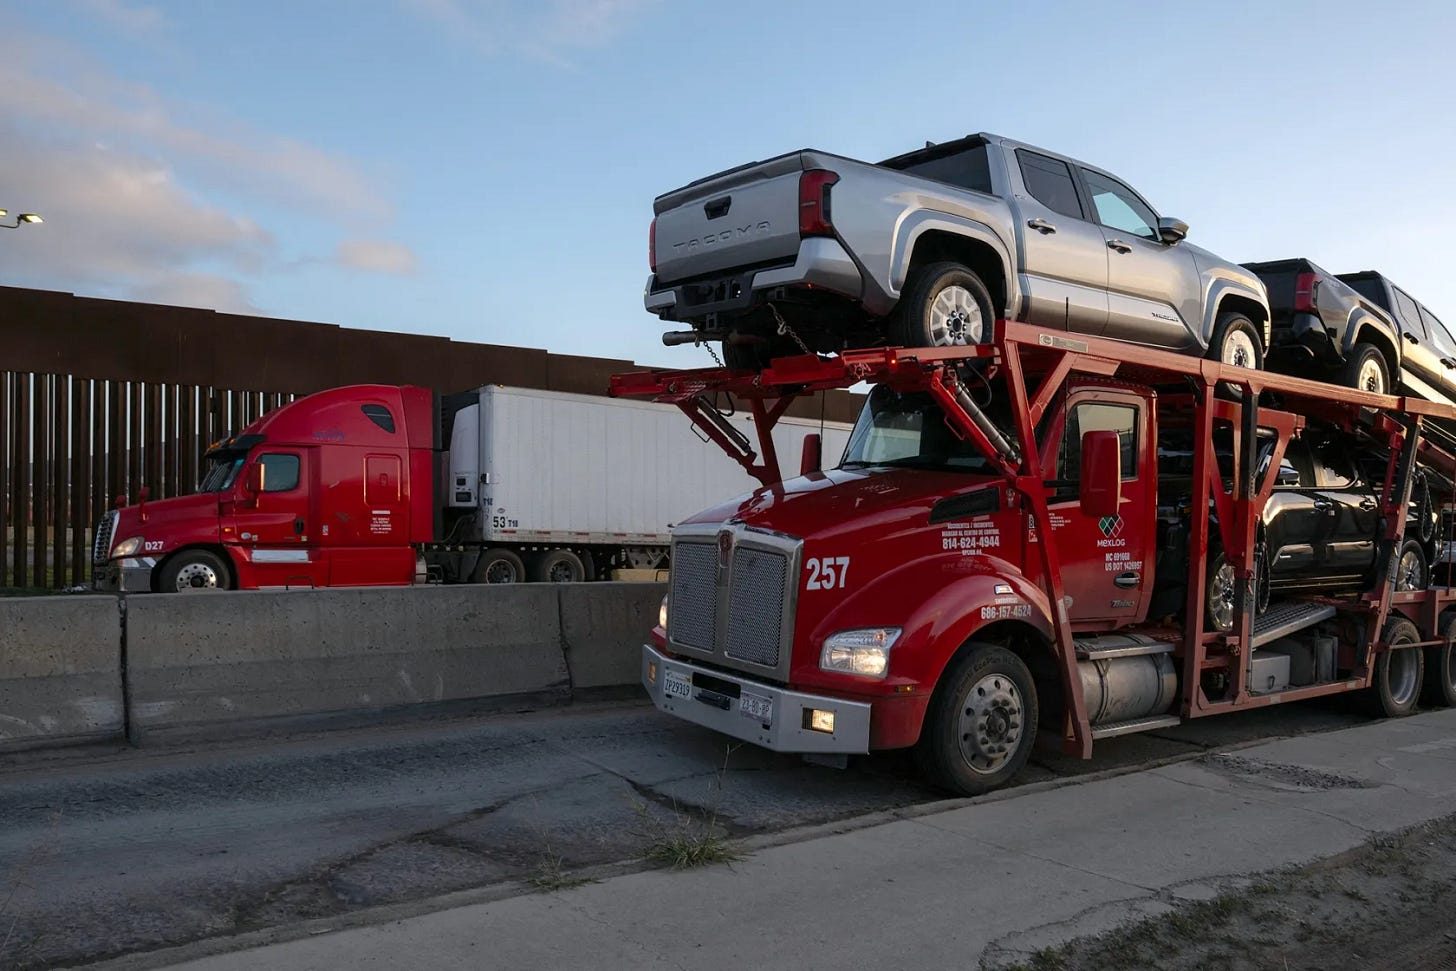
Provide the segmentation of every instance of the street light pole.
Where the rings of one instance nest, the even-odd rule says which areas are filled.
[[[38,224],[43,223],[43,219],[39,214],[33,213],[22,213],[17,215],[15,223],[6,223],[0,222],[0,228],[11,229],[16,229],[25,224]],[[4,209],[0,209],[0,219],[8,215],[8,211]]]

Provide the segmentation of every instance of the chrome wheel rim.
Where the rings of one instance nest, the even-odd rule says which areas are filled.
[[[1024,731],[1024,704],[1020,691],[1009,676],[1002,674],[992,674],[984,677],[973,685],[964,700],[958,727],[959,746],[963,759],[972,771],[985,775],[993,774],[1005,765],[1016,751]]]
[[[1386,679],[1391,699],[1397,706],[1403,706],[1411,702],[1419,689],[1417,648],[1403,648],[1388,651]]]
[[[1234,330],[1226,334],[1221,352],[1221,363],[1243,368],[1255,368],[1257,361],[1257,352],[1253,340],[1245,330]]]
[[[1423,567],[1419,553],[1413,550],[1409,550],[1400,557],[1397,565],[1396,582],[1395,588],[1399,591],[1423,590],[1426,586]]]
[[[960,346],[980,343],[984,338],[984,319],[979,305],[970,291],[963,287],[952,285],[940,291],[931,305],[930,316],[930,346]]]
[[[504,559],[497,559],[488,564],[484,573],[486,582],[493,584],[514,583],[517,579],[517,572],[512,564]]]
[[[180,592],[199,589],[216,589],[220,586],[219,577],[216,570],[204,563],[191,563],[182,567],[177,574],[176,585],[176,590]]]
[[[1215,571],[1209,585],[1209,613],[1216,629],[1227,630],[1233,626],[1235,592],[1236,580],[1233,566],[1225,559]]]
[[[1364,361],[1359,370],[1357,378],[1357,389],[1378,394],[1386,393],[1384,370],[1376,359],[1371,358]]]

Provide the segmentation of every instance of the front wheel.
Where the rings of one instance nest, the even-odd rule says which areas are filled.
[[[164,567],[159,578],[159,588],[161,592],[184,592],[200,590],[225,590],[231,587],[231,574],[221,557],[207,550],[197,549],[184,551],[173,556]]]
[[[947,261],[930,264],[915,271],[900,300],[889,328],[888,338],[891,345],[911,347],[938,347],[974,345],[992,340],[995,311],[989,290],[978,274],[961,264]]]
[[[1388,621],[1380,639],[1390,647],[1375,659],[1372,682],[1367,699],[1369,706],[1374,714],[1385,717],[1399,717],[1411,714],[1415,709],[1423,685],[1425,652],[1409,645],[1417,644],[1421,639],[1416,627],[1410,620],[1400,617]]]
[[[1426,589],[1430,584],[1429,572],[1424,551],[1420,542],[1414,539],[1406,539],[1402,544],[1396,566],[1395,591],[1409,591]]]
[[[1206,356],[1223,364],[1247,369],[1258,370],[1263,368],[1264,356],[1262,341],[1258,331],[1247,316],[1234,312],[1226,312],[1218,316]],[[1235,399],[1242,397],[1242,388],[1231,383],[1227,383],[1219,389],[1224,396]]]
[[[965,796],[980,795],[1006,784],[1025,766],[1035,740],[1039,713],[1035,685],[1026,664],[1012,652],[998,645],[973,643],[948,667],[929,707],[916,754],[922,770],[931,780],[949,790]]]

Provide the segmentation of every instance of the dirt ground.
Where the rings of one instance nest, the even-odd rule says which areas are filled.
[[[1183,905],[1171,913],[1129,924],[1101,935],[1043,949],[1014,968],[1030,971],[1113,971],[1150,968],[1243,971],[1309,971],[1344,968],[1366,971],[1439,971],[1456,968],[1456,814],[1394,835],[1371,838],[1364,846],[1328,860],[1261,878],[1246,888],[1202,902]]]

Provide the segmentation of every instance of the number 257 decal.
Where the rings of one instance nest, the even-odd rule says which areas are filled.
[[[827,590],[845,587],[850,560],[847,556],[837,557],[811,558],[805,564],[809,574],[806,585],[806,590]]]

